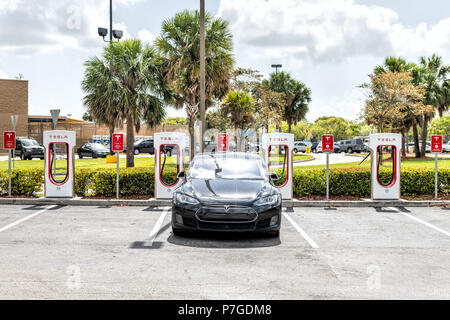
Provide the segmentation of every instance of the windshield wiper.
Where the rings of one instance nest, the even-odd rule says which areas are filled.
[[[221,166],[219,166],[216,158],[211,154],[209,156],[213,158],[216,166],[215,172],[215,176],[218,176],[219,173],[222,173],[222,168],[219,167]]]

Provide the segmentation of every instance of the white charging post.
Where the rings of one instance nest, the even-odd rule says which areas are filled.
[[[372,200],[400,200],[400,181],[401,177],[400,172],[400,164],[401,160],[400,155],[400,151],[402,147],[402,137],[400,134],[386,133],[382,133],[378,134],[371,134],[369,140],[369,147],[371,151],[371,190]],[[391,151],[392,170],[390,179],[387,181],[381,181],[381,171],[380,169],[384,162],[383,155],[383,150],[387,149]]]
[[[118,133],[120,134],[113,134],[112,137],[113,141],[112,142],[112,151],[117,153],[116,154],[116,165],[117,163],[116,170],[116,198],[119,199],[119,183],[120,159],[120,152],[123,152],[124,148],[124,134]]]
[[[160,133],[156,133],[154,138],[155,160],[155,199],[171,199],[173,193],[184,181],[178,177],[174,178],[174,182],[167,181],[164,176],[164,172],[168,165],[167,160],[176,156],[177,176],[180,172],[184,172],[184,155],[187,143],[187,138],[186,134],[178,132],[164,132]]]
[[[438,184],[439,186],[438,177],[438,154],[443,152],[443,136],[441,135],[432,135],[431,138],[431,152],[436,154],[435,155],[435,199],[438,199]]]
[[[74,152],[73,150],[76,145],[76,132],[72,131],[53,130],[44,132],[44,142],[43,140],[45,154],[44,158],[45,166],[45,170],[44,174],[45,178],[45,197],[50,198],[72,198],[74,194]],[[58,173],[56,164],[57,160],[56,152],[58,149],[65,160],[66,172]]]
[[[334,152],[334,136],[332,135],[323,135],[322,138],[322,152],[326,154],[326,198],[328,202],[330,198],[329,185],[329,154]]]
[[[270,174],[271,154],[272,148],[279,148],[283,147],[285,151],[285,160],[282,166],[284,171],[286,171],[286,179],[285,183],[281,186],[277,186],[281,193],[283,200],[293,200],[293,158],[294,138],[294,134],[284,133],[267,133],[263,134],[262,141],[262,149],[265,161],[268,167],[268,170]],[[280,162],[277,159],[276,163]]]

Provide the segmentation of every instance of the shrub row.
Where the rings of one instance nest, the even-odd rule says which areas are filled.
[[[330,195],[335,196],[353,196],[366,197],[370,196],[370,170],[363,168],[352,168],[348,169],[330,169]],[[83,197],[89,196],[110,197],[115,196],[116,178],[116,173],[114,169],[95,170],[91,169],[76,170],[75,179],[75,195]],[[154,170],[150,168],[134,168],[132,169],[121,169],[120,174],[120,194],[124,196],[154,196]],[[294,195],[301,197],[326,194],[326,171],[322,169],[296,169],[294,173]],[[403,169],[401,175],[402,182],[401,187],[402,196],[434,194],[434,170],[424,169]],[[12,195],[17,196],[32,196],[42,190],[43,184],[43,169],[18,169],[13,171],[12,178]],[[442,168],[439,172],[439,193],[450,193],[450,170]],[[3,169],[0,173],[0,196],[8,193],[8,173]],[[176,179],[175,169],[169,169],[164,177],[169,184]],[[387,179],[391,173],[387,170],[382,172],[382,179]]]

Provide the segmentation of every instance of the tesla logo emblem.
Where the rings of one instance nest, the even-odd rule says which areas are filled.
[[[224,207],[226,212],[230,211],[229,210],[229,206],[227,205]]]
[[[10,133],[8,133],[6,134],[8,138],[11,138],[12,134]]]

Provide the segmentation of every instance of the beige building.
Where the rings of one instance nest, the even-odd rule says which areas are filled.
[[[16,136],[28,136],[28,81],[20,80],[10,80],[0,79],[0,131],[1,135],[0,140],[0,153],[6,153],[7,151],[3,149],[3,132],[12,130],[11,115],[19,115],[16,130]]]

